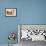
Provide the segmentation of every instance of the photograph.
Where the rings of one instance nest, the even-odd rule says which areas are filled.
[[[18,27],[18,38],[19,40],[18,41],[20,42],[20,46],[27,46],[25,45],[31,46],[32,44],[33,42],[33,44],[36,43],[36,44],[40,42],[41,43],[42,42],[46,42],[46,25],[42,24],[19,24]]]
[[[16,16],[16,8],[5,8],[5,16]]]

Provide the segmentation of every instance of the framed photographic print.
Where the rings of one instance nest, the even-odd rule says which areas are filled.
[[[5,16],[16,16],[17,9],[15,8],[5,8]]]
[[[18,27],[18,42],[22,42],[20,41],[25,40],[38,41],[46,41],[46,24],[19,24]]]

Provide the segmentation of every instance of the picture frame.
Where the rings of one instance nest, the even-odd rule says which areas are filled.
[[[32,41],[46,41],[46,24],[18,24],[18,41],[20,43],[22,40],[32,40]],[[22,36],[22,30],[24,30],[25,31],[28,30],[28,35],[26,34],[28,37],[27,38],[24,38],[24,37],[21,39]],[[34,32],[35,30],[36,32]],[[31,39],[30,37],[32,37]],[[24,35],[24,32],[23,32]],[[29,36],[31,36],[29,37]],[[33,39],[33,38],[35,38]],[[33,33],[32,32],[33,32]],[[31,33],[32,33],[32,34]],[[35,35],[35,36],[34,36]],[[38,36],[39,35],[39,36]],[[32,36],[33,36],[33,37]]]
[[[12,17],[17,16],[17,8],[5,8],[5,16]]]

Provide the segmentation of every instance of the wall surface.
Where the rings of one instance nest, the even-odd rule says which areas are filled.
[[[1,1],[0,4],[0,44],[7,44],[8,43],[8,39],[7,39],[9,32],[16,32],[17,35],[18,30],[17,29],[17,25],[20,24],[46,24],[46,0],[3,0],[5,1]],[[6,8],[11,8],[9,7],[16,8],[17,8],[17,16],[15,17],[7,17],[3,14],[3,10]],[[16,44],[18,42],[16,38]]]

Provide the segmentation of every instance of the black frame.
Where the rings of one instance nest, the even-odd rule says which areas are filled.
[[[16,17],[17,15],[17,8],[5,8],[5,16],[8,17]],[[16,9],[16,15],[14,16],[6,16],[6,9]]]

